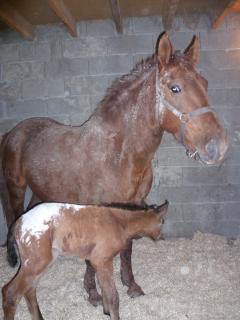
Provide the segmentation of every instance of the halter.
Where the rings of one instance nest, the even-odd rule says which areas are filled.
[[[186,112],[182,112],[176,108],[168,101],[162,96],[159,84],[158,77],[158,72],[157,70],[156,79],[156,104],[157,112],[159,112],[160,108],[160,104],[161,104],[167,109],[173,113],[180,121],[180,125],[179,136],[180,134],[179,142],[184,146],[186,150],[186,154],[191,158],[199,157],[198,156],[198,152],[196,148],[194,151],[189,150],[186,146],[184,136],[185,138],[186,124],[190,121],[195,117],[202,115],[202,114],[211,112],[214,113],[214,110],[208,106],[205,106],[192,111],[187,113]]]

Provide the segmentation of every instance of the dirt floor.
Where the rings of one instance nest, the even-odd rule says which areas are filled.
[[[184,239],[162,241],[154,243],[144,238],[134,242],[133,267],[136,279],[147,295],[131,300],[126,293],[126,288],[121,285],[119,274],[119,258],[115,258],[115,277],[120,299],[120,319],[166,320],[240,320],[240,239],[232,241],[216,235],[196,233],[192,240]],[[83,288],[83,279],[85,268],[84,262],[77,258],[61,257],[55,263],[47,272],[40,282],[38,289],[38,297],[41,310],[46,320],[62,319],[66,320],[109,319],[107,316],[103,315],[101,306],[94,308],[88,303],[86,294]],[[16,270],[9,267],[6,261],[6,248],[0,248],[0,288],[13,276]],[[26,320],[30,319],[25,303],[24,298],[18,306],[16,319]],[[0,313],[0,319],[4,319],[1,308]]]

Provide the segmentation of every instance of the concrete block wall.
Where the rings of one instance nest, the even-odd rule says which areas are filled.
[[[106,89],[116,77],[129,72],[136,62],[153,53],[157,37],[163,30],[162,17],[124,18],[124,35],[118,35],[111,20],[82,22],[78,24],[79,38],[71,38],[62,24],[37,27],[36,38],[33,42],[26,41],[13,31],[0,32],[0,133],[4,133],[22,119],[35,116],[49,116],[68,124],[79,125],[88,118],[95,108],[98,101],[104,96]],[[221,234],[230,237],[240,237],[240,79],[240,19],[238,15],[229,17],[217,31],[210,30],[210,23],[207,17],[202,17],[194,30],[187,28],[180,18],[176,18],[170,36],[176,49],[184,49],[189,43],[194,33],[199,35],[201,40],[201,60],[198,68],[209,81],[209,92],[210,100],[228,130],[231,144],[226,160],[221,166],[206,167],[186,157],[184,149],[175,142],[171,136],[166,134],[154,160],[154,182],[148,201],[158,203],[167,198],[171,204],[165,228],[168,235],[176,237],[184,236],[191,237],[196,230]],[[2,215],[0,212],[0,242],[5,236],[5,228]]]

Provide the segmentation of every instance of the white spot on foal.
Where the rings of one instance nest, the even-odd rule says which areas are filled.
[[[61,215],[62,209],[68,209],[73,208],[76,213],[80,211],[80,209],[85,208],[85,206],[73,204],[53,203],[43,203],[38,205],[24,214],[22,217],[21,232],[21,241],[27,244],[31,244],[32,235],[34,238],[34,240],[38,240],[41,236],[43,234],[48,230],[50,222],[53,222]]]

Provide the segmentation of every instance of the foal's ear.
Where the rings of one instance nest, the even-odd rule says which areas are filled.
[[[169,203],[167,200],[160,206],[158,214],[160,217],[161,218],[163,218],[166,214],[168,210]]]
[[[171,43],[166,32],[165,32],[161,34],[157,42],[157,55],[159,63],[163,66],[168,64],[172,54],[173,50]]]
[[[195,65],[199,62],[200,56],[200,41],[198,37],[194,36],[193,37],[188,47],[185,49],[184,54],[191,59],[194,65]]]

